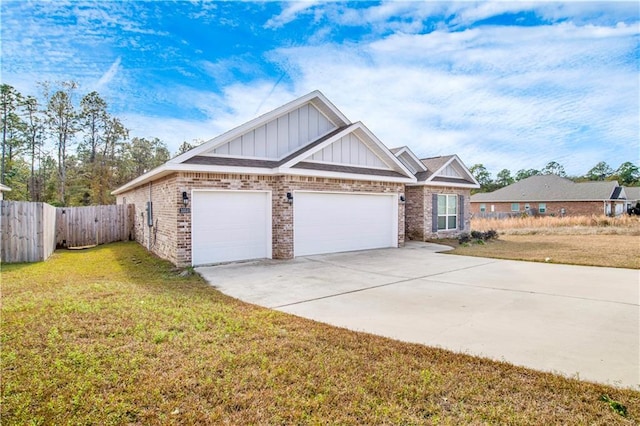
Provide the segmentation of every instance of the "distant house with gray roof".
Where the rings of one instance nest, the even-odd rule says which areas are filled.
[[[480,193],[472,195],[470,201],[472,214],[483,217],[491,217],[512,216],[524,214],[539,215],[569,216],[588,215],[619,215],[625,213],[635,196],[635,189],[620,186],[617,181],[602,181],[577,183],[565,178],[555,175],[535,175],[489,193]],[[630,199],[627,193],[629,188],[634,195]]]

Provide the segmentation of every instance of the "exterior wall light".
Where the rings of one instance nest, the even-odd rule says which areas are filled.
[[[183,191],[182,194],[182,201],[185,207],[186,206],[187,206],[189,199],[188,195],[186,191]]]
[[[399,199],[400,199],[401,202],[405,202],[405,197],[404,195],[400,195]]]
[[[293,194],[291,192],[287,192],[286,195],[286,199],[289,204],[292,204],[293,202]]]

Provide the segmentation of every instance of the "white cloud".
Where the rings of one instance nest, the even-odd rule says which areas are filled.
[[[549,160],[561,161],[569,173],[584,173],[588,167],[602,160],[614,162],[637,161],[638,72],[625,58],[634,52],[638,30],[632,26],[603,27],[562,24],[542,27],[491,27],[452,33],[439,32],[423,35],[393,35],[381,40],[355,46],[327,45],[279,49],[274,56],[293,71],[296,96],[314,89],[321,89],[352,119],[361,120],[389,146],[408,145],[421,156],[457,153],[468,163],[484,163],[490,170],[504,168],[506,164],[515,171],[521,168],[542,168]]]
[[[300,14],[309,13],[311,9],[320,2],[317,0],[308,0],[306,1],[297,1],[284,3],[285,6],[281,13],[273,17],[266,22],[264,26],[266,28],[273,29],[277,29],[295,20]]]
[[[99,79],[95,86],[95,90],[99,91],[104,89],[113,79],[118,72],[120,67],[121,61],[121,57],[118,57],[104,74]]]

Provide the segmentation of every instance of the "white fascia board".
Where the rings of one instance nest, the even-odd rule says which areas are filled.
[[[298,163],[312,156],[323,149],[332,144],[339,139],[354,132],[359,129],[363,131],[367,137],[369,141],[374,143],[378,150],[385,154],[388,159],[413,181],[415,181],[415,177],[388,149],[383,143],[360,122],[356,122],[346,128],[335,135],[309,150],[307,150],[302,153],[281,166],[279,170],[284,171]],[[370,147],[369,143],[356,135],[364,144]]]
[[[377,146],[386,156],[390,161],[394,164],[405,174],[415,179],[414,175],[379,139],[361,122],[356,123],[357,128],[361,129],[369,138],[373,142],[377,145]]]
[[[288,168],[281,168],[276,170],[278,175],[307,176],[319,177],[335,179],[345,179],[363,181],[389,182],[409,184],[417,182],[415,178],[380,176],[374,175],[349,173],[329,171],[302,169]]]
[[[425,181],[421,182],[418,182],[414,184],[410,184],[407,186],[426,186],[447,187],[464,188],[475,189],[480,188],[480,184],[462,183],[441,182],[435,181]]]
[[[425,165],[420,160],[407,146],[403,146],[405,147],[399,148],[401,149],[394,154],[394,155],[399,158],[401,154],[406,153],[409,155],[414,162],[417,168],[424,172],[424,171],[428,171]]]
[[[253,119],[214,138],[187,152],[168,161],[174,164],[181,163],[206,151],[211,150],[226,143],[231,141],[257,127],[275,119],[289,112],[298,108],[307,103],[317,99],[334,113],[347,124],[351,122],[320,92],[316,90],[312,92]],[[333,123],[339,126],[339,123]]]
[[[467,175],[467,177],[471,179],[477,186],[473,186],[479,188],[480,186],[479,182],[475,178],[455,153],[449,160],[445,163],[428,178],[427,178],[424,183],[435,184],[432,179],[439,176],[440,172],[441,172],[454,161],[460,166]]]
[[[168,162],[148,172],[141,175],[118,188],[111,192],[112,195],[117,195],[139,186],[143,184],[161,177],[171,173],[171,166]]]
[[[113,191],[111,195],[117,195],[172,173],[179,172],[214,173],[239,174],[262,175],[275,175],[277,170],[269,168],[243,167],[215,165],[183,164],[169,164],[165,164],[135,179]]]

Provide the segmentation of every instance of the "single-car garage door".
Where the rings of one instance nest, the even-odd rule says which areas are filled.
[[[389,247],[397,247],[398,229],[398,215],[397,196],[392,194],[334,193],[314,192],[294,192],[294,252],[296,256]]]
[[[197,265],[260,258],[271,258],[272,251],[271,230],[271,193],[266,191],[194,191],[192,195],[192,264]]]

